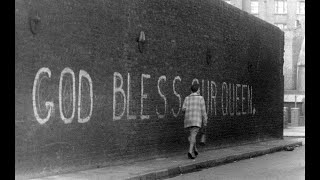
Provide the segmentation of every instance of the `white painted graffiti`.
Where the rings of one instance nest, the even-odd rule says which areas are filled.
[[[114,80],[113,85],[114,83],[113,94],[113,120],[120,120],[124,115],[125,108],[127,107],[127,119],[129,119],[129,113],[130,93],[129,93],[131,85],[130,84],[130,74],[128,74],[127,96],[123,87],[123,81],[124,83],[123,77],[120,73],[116,72],[114,74]],[[158,78],[157,85],[157,91],[163,102],[164,112],[159,112],[158,106],[156,106],[156,114],[159,119],[164,118],[168,113],[168,103],[167,98],[163,92],[161,86],[167,82],[167,78],[164,74]],[[144,90],[146,89],[145,84],[152,76],[148,74],[141,74],[141,79],[140,102],[140,119],[150,119],[150,115],[144,113],[145,108],[144,107],[144,102],[148,97],[148,93]],[[173,94],[178,98],[179,106],[177,112],[171,107],[171,112],[174,117],[178,117],[181,110],[182,97],[176,90],[175,86],[177,81],[181,81],[181,76],[176,76],[172,82],[172,86]],[[134,119],[138,118],[134,115]]]
[[[174,95],[178,97],[179,101],[179,108],[177,113],[174,112],[173,108],[171,109],[172,111],[172,113],[174,117],[178,117],[179,114],[181,109],[181,104],[182,100],[180,94],[177,93],[175,89],[175,86],[176,80],[182,81],[181,80],[180,76],[176,76],[173,81],[173,88],[172,86],[174,94]]]
[[[72,122],[74,118],[76,110],[76,86],[75,88],[76,81],[75,74],[72,69],[67,67],[62,70],[60,75],[59,86],[58,95],[59,93],[59,110],[61,119],[66,125]],[[84,123],[89,121],[92,115],[93,105],[93,87],[92,80],[89,74],[85,70],[80,70],[79,74],[78,99],[78,109],[77,107],[78,115],[78,123]],[[48,110],[47,116],[45,118],[41,118],[38,112],[40,111],[39,104],[42,102],[39,98],[40,92],[40,88],[42,79],[47,78],[51,79],[51,72],[49,68],[44,67],[44,68],[39,69],[36,75],[34,82],[32,94],[33,102],[33,108],[36,119],[41,125],[47,122],[53,114],[54,110],[54,105],[53,101],[45,102],[46,109]],[[83,79],[87,79],[89,85],[90,107],[89,113],[87,117],[81,118],[82,105],[83,85]],[[67,79],[67,75],[71,75],[71,82]],[[66,114],[70,114],[70,108],[72,113],[69,117],[66,117]],[[70,99],[72,103],[68,103]],[[72,89],[70,92],[69,88]]]
[[[221,89],[221,107],[222,115],[225,116],[229,115],[232,116],[237,115],[237,116],[249,114],[254,114],[252,111],[252,86],[239,84],[233,84],[229,83],[229,87],[226,82],[223,82]],[[123,85],[124,79],[120,72],[114,72],[114,78],[113,97],[113,120],[128,119],[136,119],[138,115],[129,115],[130,99],[130,77],[131,79],[129,72],[127,77],[128,81],[127,88],[127,96]],[[201,80],[201,95],[204,97],[207,104],[207,110],[208,114],[212,114],[217,115],[217,84],[213,81],[209,81]],[[157,91],[160,98],[162,99],[164,108],[163,112],[159,112],[159,106],[161,106],[161,102],[156,104],[155,114],[159,119],[164,118],[169,114],[167,110],[169,105],[168,102],[167,95],[163,93],[161,86],[167,82],[167,78],[165,75],[161,75],[157,81]],[[141,83],[140,96],[140,119],[150,119],[150,114],[145,114],[145,110],[144,103],[149,98],[146,89],[150,88],[149,86],[145,87],[145,83],[151,79],[151,75],[147,74],[141,74],[140,83]],[[173,93],[178,99],[179,104],[179,108],[176,113],[172,107],[171,112],[174,118],[178,117],[181,109],[181,103],[182,99],[181,95],[177,92],[176,87],[176,81],[182,81],[181,76],[175,76],[172,82],[172,89]],[[196,78],[192,80],[191,84],[198,83],[200,82]],[[127,110],[127,117],[124,117],[125,110]],[[245,101],[247,101],[247,106],[245,106]]]
[[[136,115],[131,115],[129,114],[130,110],[129,108],[130,102],[130,88],[131,84],[130,79],[130,74],[128,73],[127,88],[127,119],[135,119],[137,118]]]
[[[34,81],[32,94],[33,102],[33,108],[35,117],[37,121],[41,124],[42,124],[46,123],[49,119],[54,108],[54,103],[52,102],[45,102],[46,109],[48,109],[48,112],[46,117],[45,118],[41,118],[38,112],[40,109],[39,104],[39,94],[41,82],[44,78],[51,78],[51,72],[49,68],[42,67],[37,73]],[[47,74],[47,76],[44,75]]]
[[[113,121],[122,119],[133,120],[137,119],[146,120],[154,115],[159,119],[165,118],[170,115],[177,119],[181,113],[181,109],[183,98],[177,88],[181,85],[182,79],[180,76],[175,76],[172,81],[164,74],[157,78],[156,91],[149,89],[153,78],[150,74],[142,74],[139,76],[140,90],[134,89],[134,91],[131,89],[132,85],[131,74],[127,72],[126,83],[122,74],[118,72],[114,72],[113,77]],[[60,75],[58,93],[58,100],[59,114],[62,121],[66,124],[72,123],[77,112],[78,123],[85,123],[89,121],[92,116],[94,106],[93,97],[93,82],[89,74],[83,70],[79,70],[79,75],[77,79],[73,70],[67,67],[61,71]],[[217,116],[217,109],[224,116],[254,115],[256,111],[252,104],[252,86],[244,84],[235,84],[222,82],[218,92],[218,86],[216,82],[209,80],[193,78],[191,84],[197,83],[201,84],[200,89],[201,95],[205,98],[207,111],[208,115]],[[34,115],[36,119],[40,124],[45,124],[54,115],[55,105],[53,99],[47,100],[40,98],[40,93],[44,85],[40,84],[46,79],[52,81],[51,76],[51,72],[49,68],[43,67],[37,71],[34,81],[32,95]],[[155,91],[160,99],[156,101],[155,108],[155,112],[149,109],[154,106],[149,104],[154,96]],[[168,99],[168,90],[165,88],[169,82],[172,82],[172,96]],[[78,80],[78,94],[76,94],[76,80]],[[217,100],[218,98],[221,109],[217,108]],[[131,94],[133,93],[139,93],[138,97]],[[45,108],[41,108],[40,104],[45,104]],[[131,110],[132,102],[135,111]],[[140,101],[140,106],[136,106],[138,101]],[[178,106],[171,106],[176,103]],[[87,101],[83,100],[87,96]]]
[[[151,117],[148,115],[144,115],[143,112],[144,108],[143,107],[143,103],[144,99],[146,99],[148,97],[147,94],[144,93],[144,79],[149,79],[151,76],[148,74],[142,74],[141,79],[141,109],[140,113],[141,119],[148,119]]]
[[[92,80],[90,76],[86,71],[82,70],[80,70],[79,75],[79,88],[78,92],[82,92],[82,78],[86,78],[88,80],[89,84],[90,103],[90,109],[89,113],[86,118],[81,118],[80,113],[81,112],[82,100],[81,102],[82,93],[79,93],[78,96],[78,122],[80,123],[84,123],[89,121],[92,115],[93,107],[93,89]]]
[[[76,99],[75,88],[75,76],[73,71],[69,68],[65,68],[61,73],[60,77],[59,86],[59,100],[60,114],[61,118],[65,123],[66,124],[71,123],[74,117],[75,111],[75,103]],[[67,105],[65,103],[63,107],[63,102],[64,102],[70,98],[70,94],[67,94],[67,90],[66,90],[69,85],[70,88],[70,84],[66,83],[64,87],[66,88],[63,88],[62,88],[64,77],[66,74],[70,74],[72,78],[72,93],[71,91],[72,97],[72,113],[71,117],[67,118],[65,117],[64,113],[68,112],[70,110],[70,106],[65,106]],[[62,90],[64,89],[64,92],[62,96]],[[61,98],[64,97],[66,98]]]
[[[164,114],[160,114],[158,111],[158,109],[156,109],[156,112],[158,116],[158,118],[164,118],[167,111],[167,100],[165,96],[165,94],[164,96],[160,89],[160,84],[161,80],[166,81],[166,76],[162,75],[164,76],[162,76],[158,79],[158,83],[157,87],[159,95],[162,97],[165,103],[164,106],[165,104],[165,109],[164,107],[165,111]]]
[[[119,120],[123,116],[125,108],[123,108],[123,112],[119,115],[116,115],[116,94],[120,92],[123,98],[123,107],[126,107],[126,97],[125,93],[123,89],[123,78],[121,74],[117,72],[114,73],[113,88],[114,86],[113,93],[113,120]],[[117,86],[117,81],[120,80],[120,84],[121,85]],[[130,87],[129,85],[128,88]]]

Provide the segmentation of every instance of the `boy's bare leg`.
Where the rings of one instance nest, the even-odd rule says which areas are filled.
[[[193,155],[193,153],[194,143],[190,142],[189,149],[189,153]]]
[[[198,150],[196,146],[196,141],[194,144],[194,150],[198,152]]]
[[[188,137],[190,145],[189,146],[189,153],[193,155],[193,150],[195,147],[196,137],[196,133],[195,132],[191,132],[189,138]]]

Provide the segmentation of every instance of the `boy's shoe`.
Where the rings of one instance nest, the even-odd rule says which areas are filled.
[[[191,153],[188,152],[188,158],[191,159],[195,159],[195,157],[193,157]]]

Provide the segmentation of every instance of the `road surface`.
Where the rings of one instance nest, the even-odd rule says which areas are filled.
[[[305,144],[303,141],[303,146],[297,147],[292,151],[283,151],[265,155],[253,158],[215,167],[201,170],[201,171],[184,174],[170,179],[171,180],[207,180],[213,179],[217,180],[222,179],[250,180],[274,179],[285,180],[305,180]]]

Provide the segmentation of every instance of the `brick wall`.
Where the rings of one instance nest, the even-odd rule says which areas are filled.
[[[189,94],[192,82],[198,80],[201,86],[201,93],[205,99],[209,116],[208,125],[208,143],[214,145],[218,148],[230,143],[249,142],[273,138],[282,138],[283,116],[283,88],[282,75],[284,35],[279,29],[234,7],[229,6],[220,1],[203,0],[199,1],[183,0],[168,1],[148,0],[96,0],[88,1],[82,0],[46,1],[32,0],[27,3],[21,0],[17,0],[15,15],[16,34],[15,39],[15,91],[16,97],[15,112],[15,164],[16,174],[38,176],[109,165],[163,155],[187,149],[187,143],[183,125],[183,116],[181,109],[184,98]],[[138,42],[141,30],[145,35],[145,42]]]

